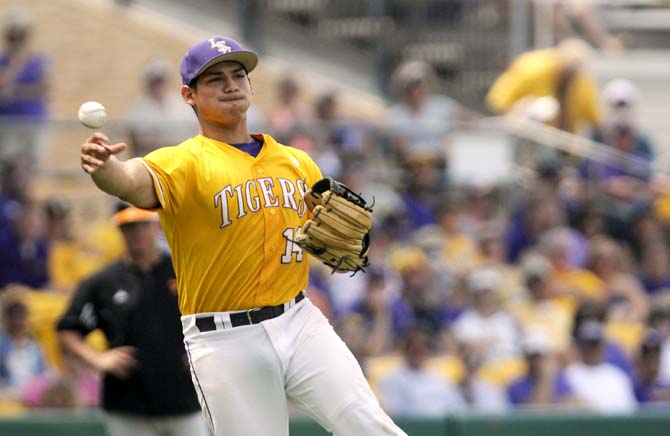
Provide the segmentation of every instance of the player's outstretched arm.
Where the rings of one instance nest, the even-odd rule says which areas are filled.
[[[80,156],[82,169],[90,175],[97,186],[106,193],[110,194],[141,208],[155,208],[160,205],[153,186],[153,182],[149,173],[142,163],[135,159],[121,161],[114,156],[122,151],[128,146],[124,143],[110,144],[107,136],[100,132],[96,132],[90,136],[82,146]]]

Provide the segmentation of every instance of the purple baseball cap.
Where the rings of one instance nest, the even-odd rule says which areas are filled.
[[[247,73],[251,72],[256,66],[258,62],[258,58],[257,54],[249,50],[245,50],[233,39],[221,36],[214,36],[205,40],[199,42],[190,47],[180,62],[180,70],[183,84],[188,85],[209,67],[217,63],[225,61],[232,61],[240,63],[245,69]]]

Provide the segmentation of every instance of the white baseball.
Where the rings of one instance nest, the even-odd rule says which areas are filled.
[[[105,123],[107,119],[106,111],[103,105],[94,101],[90,101],[81,105],[78,112],[78,118],[81,122],[81,123],[90,128],[95,129],[102,127]]]

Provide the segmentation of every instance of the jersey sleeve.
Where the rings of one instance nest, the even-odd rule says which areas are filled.
[[[95,302],[95,284],[93,280],[89,279],[83,281],[75,292],[65,312],[58,321],[56,327],[56,331],[73,330],[78,332],[85,336],[97,328],[99,319]]]
[[[191,159],[185,147],[181,146],[176,146],[172,147],[166,147],[155,150],[143,158],[139,158],[149,172],[153,180],[154,188],[161,207],[163,211],[169,214],[175,214],[179,211],[186,190],[191,167]]]

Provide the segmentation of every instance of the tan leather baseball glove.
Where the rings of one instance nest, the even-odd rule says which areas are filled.
[[[324,178],[314,184],[311,190],[306,193],[305,198],[308,206],[312,212],[312,218],[306,222],[302,234],[296,237],[296,243],[306,251],[319,259],[326,265],[332,268],[333,272],[357,272],[364,269],[368,264],[369,233],[372,226],[372,209],[361,195],[355,193],[345,185],[330,178]]]

